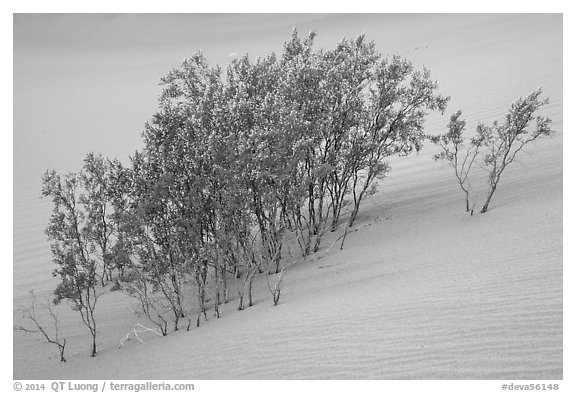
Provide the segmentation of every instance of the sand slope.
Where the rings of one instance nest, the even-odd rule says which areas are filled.
[[[349,235],[343,252],[334,247],[324,258],[301,262],[288,274],[280,306],[272,307],[261,277],[256,289],[256,306],[242,312],[235,311],[236,302],[225,306],[221,320],[212,319],[199,328],[151,340],[144,344],[130,343],[120,350],[115,345],[124,333],[116,326],[104,327],[101,352],[95,360],[78,353],[67,365],[27,358],[28,363],[39,367],[15,367],[15,378],[52,378],[241,379],[276,378],[483,379],[562,379],[562,170],[557,155],[561,138],[532,149],[530,158],[510,172],[495,197],[493,208],[488,214],[469,216],[462,211],[463,200],[446,168],[424,155],[410,159],[397,182],[393,176],[386,180],[386,193],[371,199],[357,224],[379,221]],[[114,320],[115,316],[126,312],[126,300],[118,293],[100,312],[101,320]],[[422,164],[430,169],[421,171]]]
[[[531,29],[538,16],[510,16],[489,17],[491,22],[476,23],[469,16],[456,25],[444,24],[422,25],[420,35],[411,36],[422,50],[400,53],[431,68],[444,93],[453,95],[447,115],[461,107],[472,131],[478,120],[489,122],[501,118],[510,102],[540,86],[551,101],[544,114],[551,116],[558,133],[553,141],[543,141],[532,147],[504,175],[488,214],[464,214],[464,199],[448,167],[432,160],[433,148],[427,145],[419,156],[393,159],[391,175],[383,181],[380,193],[364,203],[356,225],[373,224],[349,235],[343,251],[336,246],[320,259],[315,256],[294,266],[286,277],[280,305],[274,308],[263,278],[258,276],[254,291],[256,306],[238,313],[235,300],[222,308],[222,319],[211,319],[199,328],[162,337],[145,336],[146,344],[131,342],[118,350],[118,343],[136,321],[129,310],[130,300],[120,293],[106,293],[98,307],[99,353],[95,359],[88,358],[88,336],[79,319],[66,305],[57,307],[65,327],[62,333],[69,339],[68,364],[58,363],[55,350],[36,337],[14,332],[14,379],[173,379],[300,379],[305,378],[458,379],[559,379],[563,377],[562,250],[562,115],[561,26],[551,16],[542,30]],[[24,292],[34,281],[45,294],[52,286],[45,266],[32,257],[47,247],[32,242],[26,252],[17,252],[14,284],[15,308],[25,302]],[[474,198],[481,207],[486,187],[484,173],[473,174]],[[442,131],[449,117],[436,115],[427,124],[427,133]],[[324,241],[322,253],[342,231],[342,227]],[[15,236],[21,249],[27,243],[26,236]],[[30,233],[41,231],[40,227],[29,227]]]

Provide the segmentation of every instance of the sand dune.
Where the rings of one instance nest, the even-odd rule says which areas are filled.
[[[489,214],[469,216],[462,211],[462,199],[451,179],[443,168],[444,181],[426,173],[439,170],[432,164],[429,171],[405,171],[398,186],[391,175],[386,193],[371,199],[363,210],[360,225],[380,216],[381,220],[350,235],[342,252],[334,248],[323,258],[299,263],[288,275],[280,306],[274,307],[261,279],[256,288],[256,306],[242,312],[235,312],[235,303],[225,306],[221,320],[211,319],[200,328],[151,340],[145,344],[131,343],[120,350],[114,346],[124,333],[117,324],[104,325],[101,352],[95,360],[80,354],[65,365],[39,358],[26,361],[39,364],[37,368],[15,368],[17,378],[106,378],[257,379],[261,378],[496,379],[562,379],[562,188],[561,165],[538,167],[538,161],[548,159],[562,145],[554,140],[544,149],[533,152],[524,169],[511,172]],[[126,314],[125,301],[119,294],[114,294],[113,304],[101,310],[101,320],[110,321],[118,313]],[[429,159],[423,156],[413,160],[416,170],[420,160]],[[153,370],[146,365],[155,358]]]
[[[97,309],[101,332],[98,357],[89,359],[87,335],[77,316],[63,306],[59,307],[69,342],[69,363],[59,364],[53,349],[28,334],[14,333],[14,379],[372,379],[561,379],[563,375],[562,157],[563,131],[561,50],[556,45],[562,31],[533,32],[522,22],[518,30],[531,35],[511,34],[501,39],[483,37],[485,24],[469,25],[470,31],[457,26],[421,43],[426,49],[410,52],[411,59],[429,66],[445,92],[453,96],[449,112],[463,107],[471,132],[479,120],[490,121],[500,118],[512,101],[541,85],[551,102],[544,112],[553,118],[556,138],[533,145],[505,174],[488,214],[464,214],[464,199],[448,167],[432,160],[433,148],[427,145],[420,155],[394,159],[390,176],[383,181],[380,193],[366,201],[359,215],[357,225],[372,224],[350,234],[342,251],[336,245],[323,258],[312,257],[295,265],[288,273],[279,306],[274,308],[263,277],[258,277],[254,292],[256,305],[238,313],[235,300],[223,307],[221,319],[211,318],[199,328],[162,337],[146,335],[146,345],[132,341],[119,350],[118,343],[136,321],[129,313],[130,300],[120,293],[107,293]],[[34,281],[45,294],[53,284],[33,258],[42,252],[37,244],[15,256],[15,307],[25,302],[24,292]],[[479,171],[473,174],[474,198],[481,205],[486,188],[485,175]],[[433,116],[428,123],[428,132],[440,132],[448,121],[447,116]],[[38,236],[21,228],[17,241],[24,243]],[[342,231],[342,226],[325,240],[321,254]],[[548,55],[536,58],[532,50]],[[44,209],[39,205],[33,207],[38,214]],[[532,42],[534,48],[526,48],[526,41]]]

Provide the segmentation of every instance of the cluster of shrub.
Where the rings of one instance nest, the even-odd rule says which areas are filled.
[[[80,172],[61,176],[54,169],[44,173],[42,194],[53,201],[54,208],[47,230],[59,284],[54,293],[55,302],[69,300],[91,333],[91,356],[96,356],[97,321],[95,315],[97,300],[109,285],[138,299],[139,311],[164,334],[206,319],[209,306],[219,318],[221,303],[228,302],[230,283],[234,279],[239,310],[252,305],[252,283],[258,273],[266,274],[275,306],[280,299],[280,282],[286,267],[286,243],[295,244],[303,258],[319,250],[325,231],[336,231],[343,218],[347,227],[353,226],[363,199],[375,192],[379,181],[389,172],[388,157],[419,151],[425,142],[424,121],[428,111],[444,111],[449,99],[438,93],[438,86],[426,68],[419,70],[400,56],[385,57],[364,36],[340,41],[332,51],[313,50],[314,33],[302,38],[294,31],[278,57],[275,53],[252,61],[246,56],[233,60],[225,72],[219,67],[210,67],[201,52],[192,56],[160,80],[163,86],[158,111],[143,131],[144,148],[131,156],[129,165],[89,153]],[[468,185],[457,160],[464,143],[459,115],[453,116],[448,133],[431,139],[445,148],[440,156],[452,162],[464,191]],[[473,139],[474,157],[480,147],[514,143],[500,135],[507,132],[497,125],[481,128],[482,139]],[[486,163],[501,162],[499,153],[486,156]],[[512,115],[504,127],[517,126],[518,119]],[[498,183],[501,169],[492,175]],[[494,130],[503,140],[492,137]],[[538,122],[545,129],[548,122]]]

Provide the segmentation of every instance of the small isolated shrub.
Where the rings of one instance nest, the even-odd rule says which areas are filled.
[[[494,122],[491,127],[482,124],[478,126],[477,133],[486,149],[482,166],[488,171],[490,188],[485,202],[480,213],[486,213],[504,171],[511,163],[515,161],[518,153],[528,144],[540,138],[553,136],[554,132],[550,127],[552,119],[534,115],[541,107],[549,103],[548,98],[540,100],[542,89],[537,89],[525,98],[520,98],[510,106],[503,123]],[[530,126],[534,124],[536,126],[530,130]]]
[[[446,160],[453,169],[456,178],[460,187],[465,194],[465,202],[466,212],[470,212],[470,193],[471,187],[469,179],[469,175],[480,148],[482,144],[482,140],[477,137],[472,138],[466,142],[463,135],[466,125],[466,121],[460,118],[462,114],[461,109],[451,116],[450,122],[447,126],[449,132],[435,136],[429,136],[431,142],[441,147],[442,151],[434,156],[434,160]]]
[[[58,318],[53,309],[51,303],[52,303],[48,298],[47,305],[47,310],[53,322],[51,332],[44,325],[40,323],[36,308],[36,297],[32,290],[30,291],[31,297],[31,303],[23,312],[23,318],[31,323],[32,327],[28,327],[23,325],[17,326],[16,330],[22,331],[26,333],[38,333],[42,335],[45,341],[57,347],[58,349],[61,362],[66,362],[65,356],[66,339],[60,337],[59,328],[59,323]]]

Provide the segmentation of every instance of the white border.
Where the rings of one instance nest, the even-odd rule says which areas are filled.
[[[122,3],[117,0],[104,0],[90,3],[67,0],[45,1],[11,1],[3,2],[0,22],[2,49],[5,56],[1,62],[4,80],[2,94],[3,130],[1,134],[2,181],[10,186],[2,195],[3,206],[9,211],[2,220],[2,262],[8,265],[12,277],[12,240],[13,128],[13,13],[104,12],[121,13],[125,12],[156,13],[181,12],[239,12],[243,13],[258,12],[412,12],[427,13],[450,12],[525,12],[564,13],[564,76],[563,97],[564,108],[573,108],[574,101],[572,93],[574,78],[571,71],[575,69],[573,56],[574,18],[565,1],[550,0],[531,3],[489,0],[470,4],[460,1],[435,1],[413,0],[409,2],[378,2],[348,1],[313,2],[309,0],[294,0],[278,4],[262,1],[232,1],[204,2],[165,0],[158,2],[146,1],[135,3]],[[405,391],[407,387],[412,391],[475,392],[500,391],[502,383],[509,383],[513,381],[378,381],[374,382],[356,381],[258,381],[196,381],[196,390],[269,392],[271,388],[282,391],[326,389],[344,391],[360,388],[364,391]],[[564,255],[564,381],[548,381],[561,384],[560,392],[576,391],[574,380],[574,331],[574,284],[574,234],[573,223],[575,198],[572,179],[573,155],[567,148],[574,146],[574,120],[563,109],[564,135]],[[3,367],[1,372],[3,391],[13,391],[12,368],[7,366],[13,357],[11,338],[10,345],[6,345],[1,358]],[[11,310],[8,304],[12,304],[12,285],[4,284],[1,288],[3,310]],[[0,337],[12,337],[12,325],[0,324]],[[531,381],[514,381],[520,385]],[[533,381],[540,384],[545,381]]]

